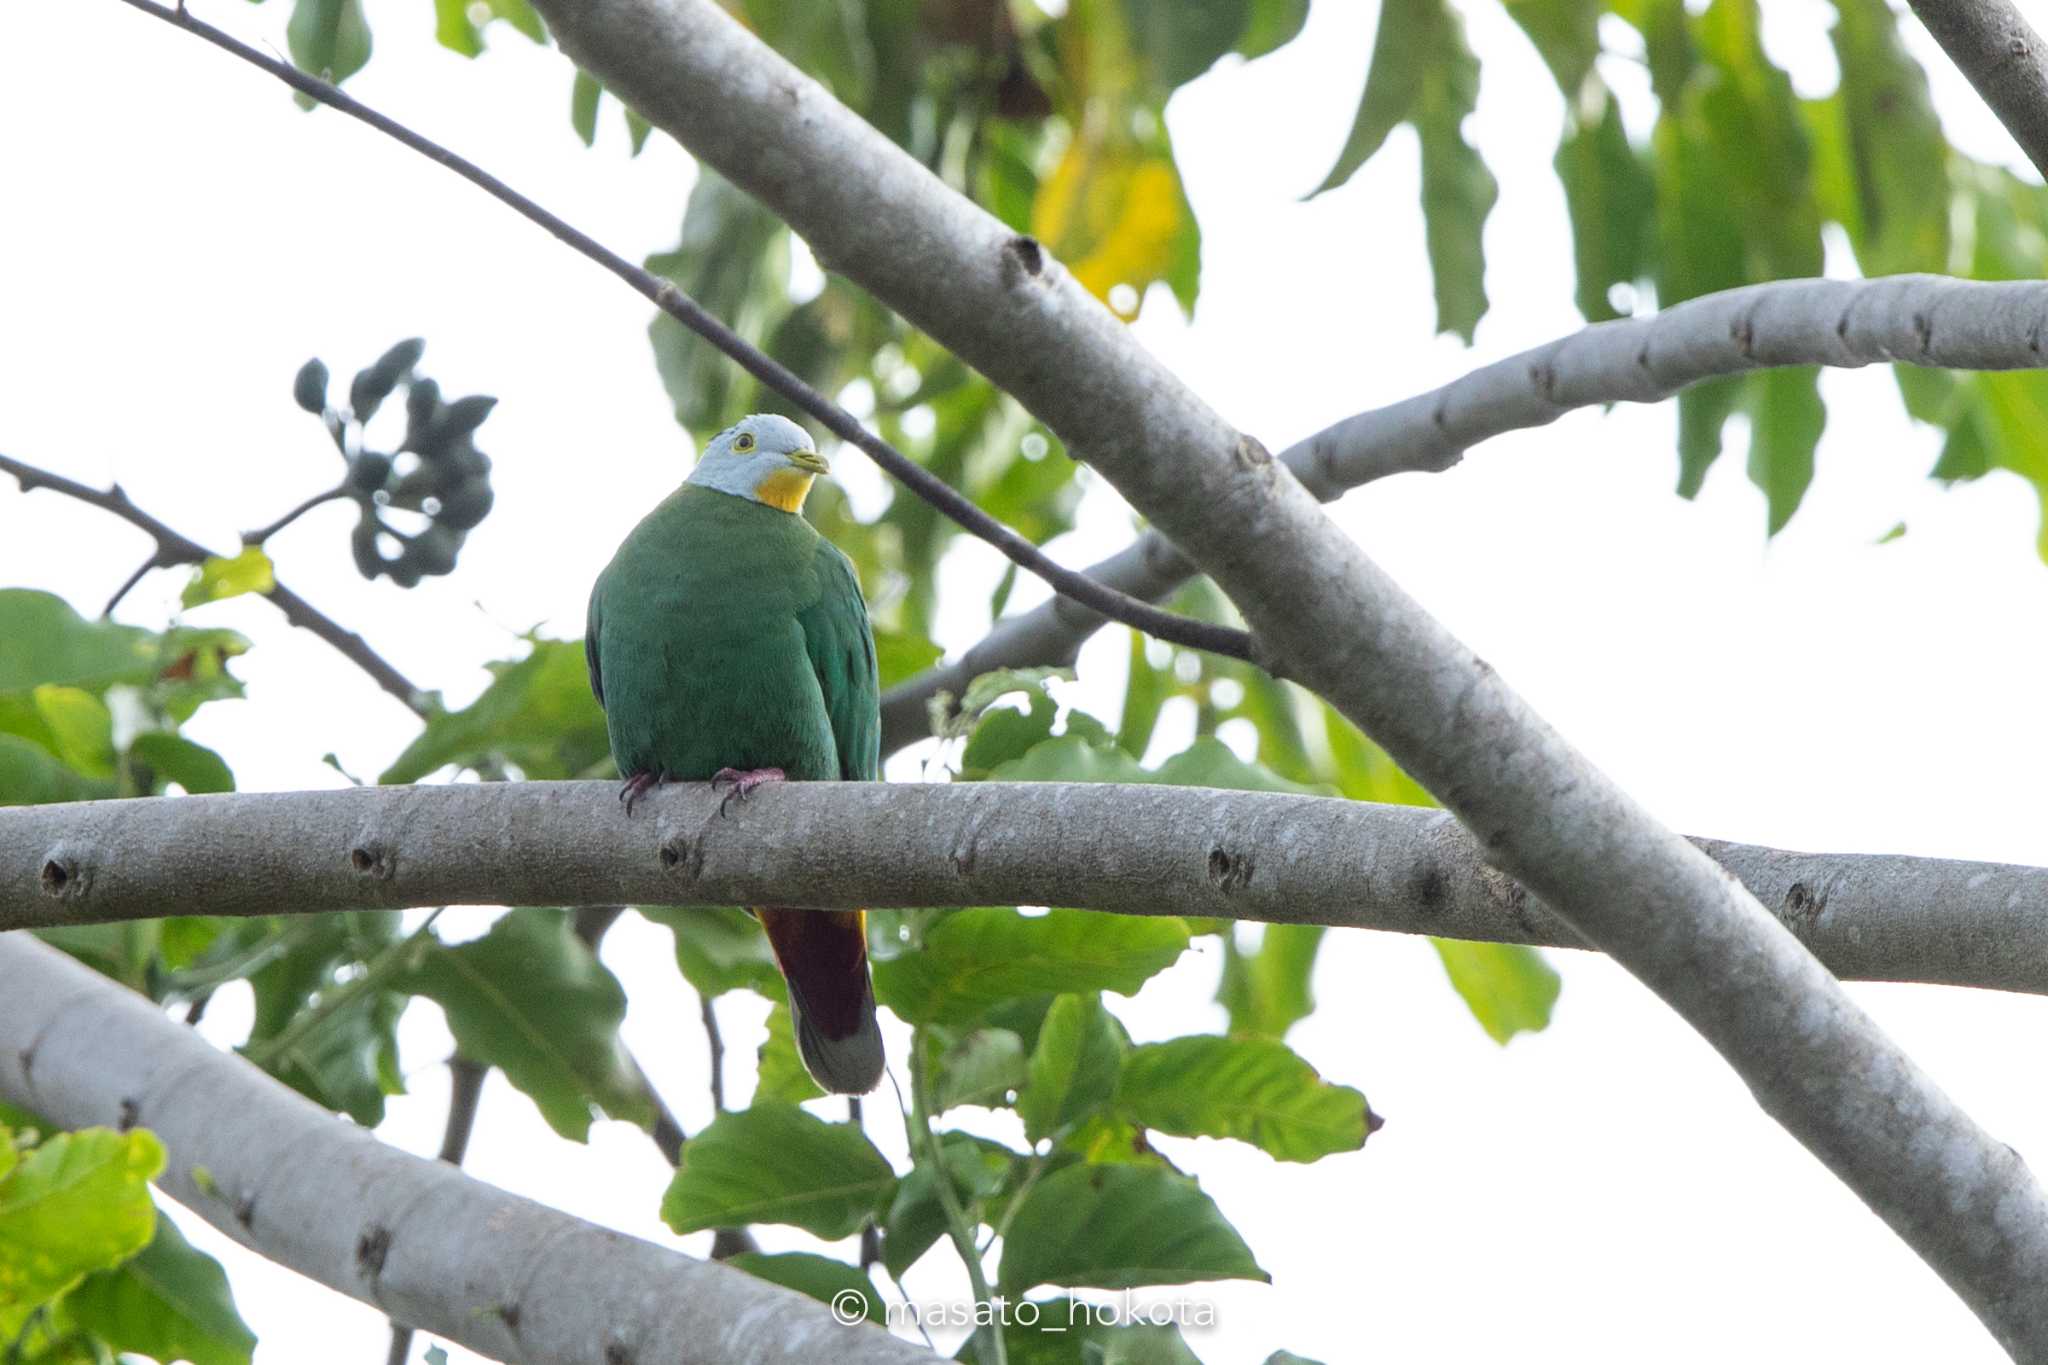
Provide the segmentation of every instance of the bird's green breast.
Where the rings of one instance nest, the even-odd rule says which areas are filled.
[[[807,642],[805,620],[815,618],[843,560],[801,517],[716,491],[686,485],[659,505],[629,535],[595,587],[591,605],[593,682],[599,681],[614,755],[623,774],[651,771],[681,780],[706,780],[722,768],[781,768],[793,779],[838,778],[843,769],[828,696]],[[856,587],[853,596],[863,636],[868,628]]]

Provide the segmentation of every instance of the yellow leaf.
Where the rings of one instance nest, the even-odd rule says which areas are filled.
[[[197,568],[182,597],[183,605],[188,608],[250,592],[269,593],[274,585],[273,566],[261,546],[249,545],[233,558],[211,557]]]
[[[1033,205],[1032,232],[1067,263],[1076,280],[1107,304],[1116,285],[1128,285],[1140,299],[1148,286],[1170,274],[1181,235],[1192,228],[1177,172],[1168,158],[1143,153],[1132,143],[1107,144],[1084,138],[1072,143],[1050,175],[1042,182]],[[1137,315],[1138,303],[1131,300],[1129,308],[1112,307],[1127,320]]]

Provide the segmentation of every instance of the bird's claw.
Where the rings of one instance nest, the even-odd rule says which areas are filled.
[[[644,771],[635,773],[626,778],[619,793],[619,799],[624,804],[627,816],[631,816],[636,802],[665,779],[663,775],[655,772]]]
[[[744,801],[756,789],[767,784],[786,780],[786,773],[780,768],[742,770],[726,767],[719,770],[712,778],[710,784],[714,792],[729,786],[720,806],[720,815],[724,816],[735,801]]]

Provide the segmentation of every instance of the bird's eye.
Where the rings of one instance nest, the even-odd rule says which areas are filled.
[[[732,447],[737,453],[747,453],[754,449],[756,442],[755,437],[749,433],[741,433],[733,440]]]

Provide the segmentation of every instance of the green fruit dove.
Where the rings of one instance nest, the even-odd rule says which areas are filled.
[[[815,477],[830,470],[803,428],[780,416],[756,414],[714,437],[687,481],[635,527],[596,582],[589,606],[586,648],[591,684],[604,711],[627,811],[654,786],[667,781],[708,781],[727,790],[727,806],[765,783],[782,780],[876,780],[879,776],[879,680],[867,609],[851,562],[799,514]],[[867,963],[864,912],[755,908],[787,981],[801,1057],[818,1084],[835,1093],[864,1094],[878,1082],[885,1062]]]

